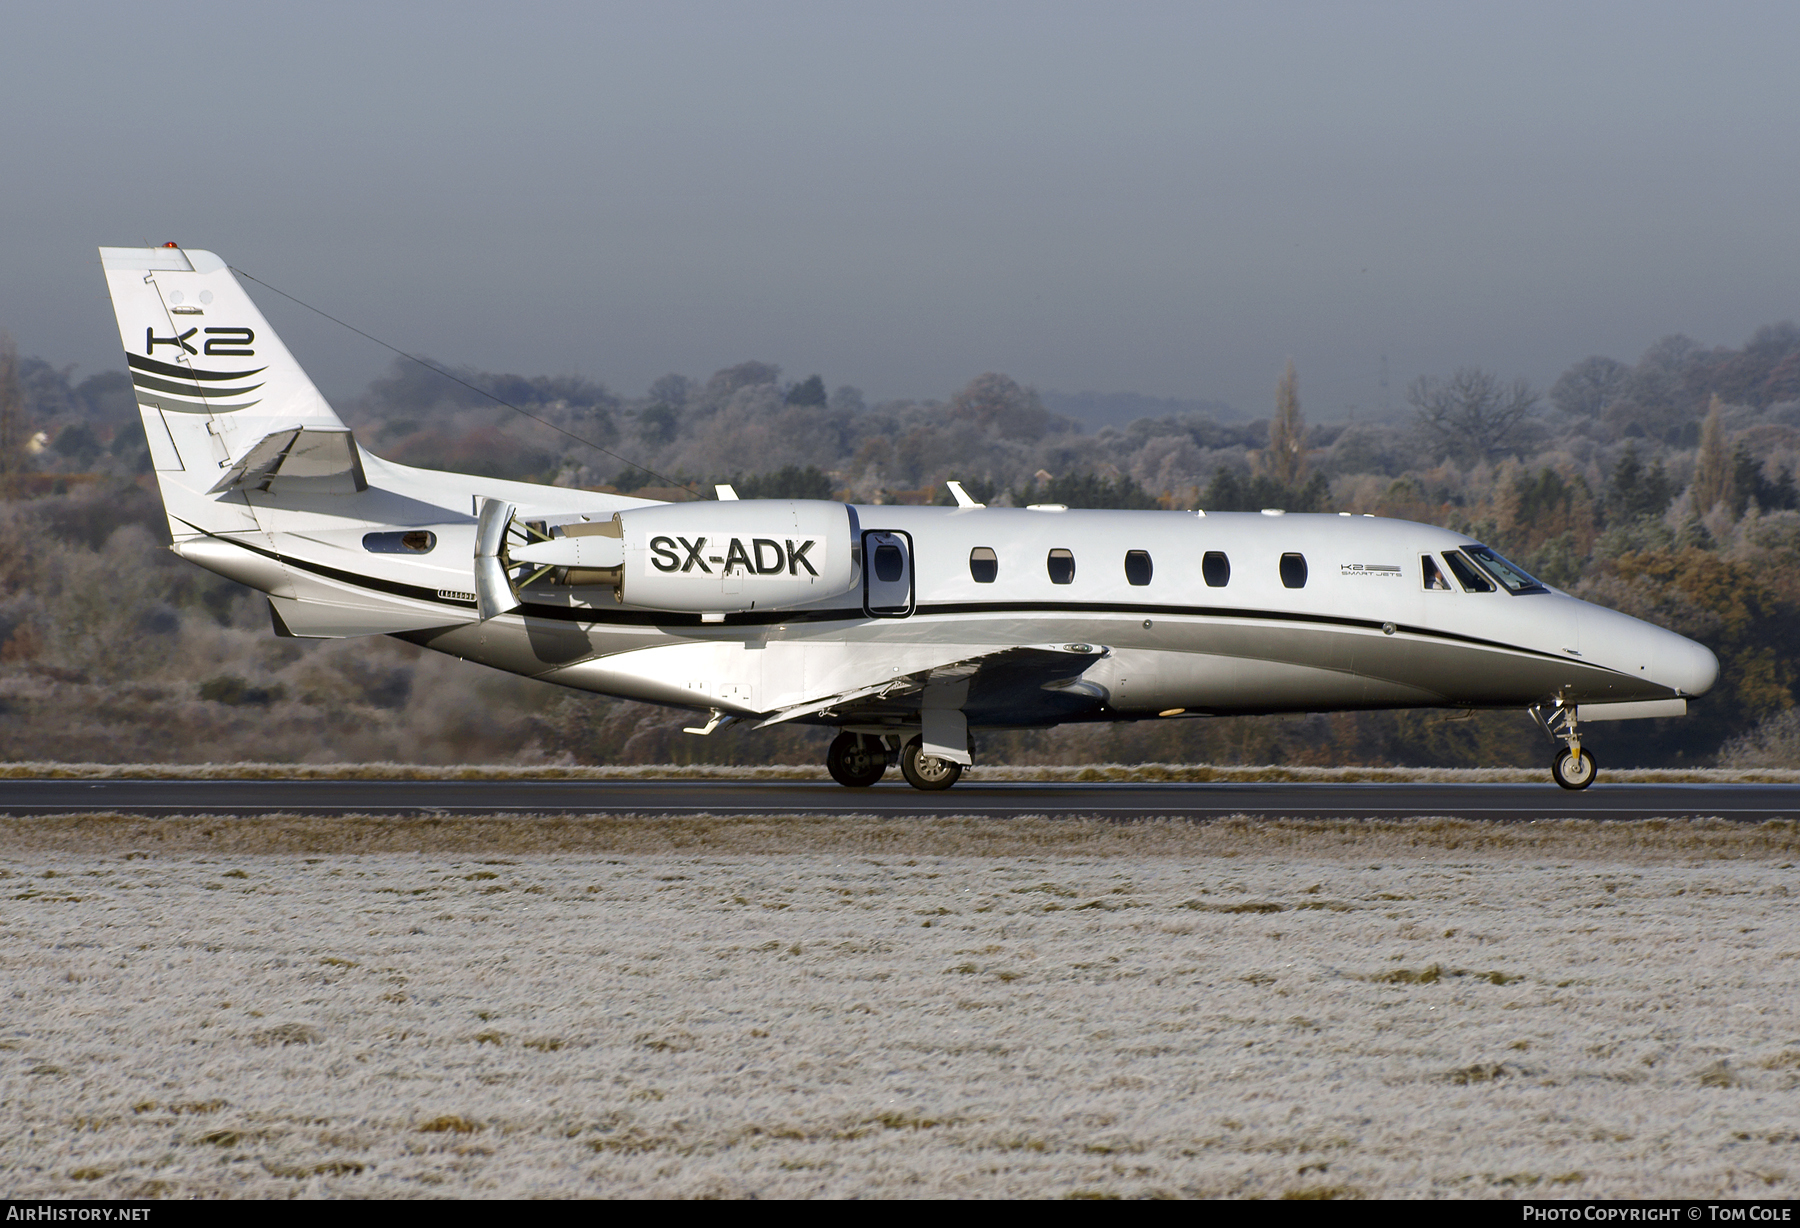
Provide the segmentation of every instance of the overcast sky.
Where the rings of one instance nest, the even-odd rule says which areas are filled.
[[[927,3],[93,4],[10,1],[0,45],[0,321],[25,351],[90,373],[122,365],[94,247],[175,241],[202,248],[397,345],[458,364],[530,374],[579,372],[632,396],[668,370],[699,376],[752,357],[885,396],[944,397],[980,371],[999,370],[1041,388],[1215,398],[1264,414],[1283,360],[1295,358],[1308,417],[1326,422],[1379,403],[1378,362],[1388,355],[1394,406],[1410,377],[1473,363],[1544,385],[1591,352],[1631,360],[1668,332],[1736,346],[1758,325],[1800,315],[1800,4],[1773,4]],[[389,356],[250,287],[329,396],[357,391]]]

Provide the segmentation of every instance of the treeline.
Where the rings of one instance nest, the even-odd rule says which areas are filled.
[[[1308,423],[1294,371],[1283,374],[1266,419],[1242,424],[1177,413],[1087,432],[1006,375],[982,374],[948,400],[867,403],[858,389],[748,361],[699,379],[670,374],[633,399],[590,380],[457,371],[454,380],[404,363],[341,409],[370,450],[409,463],[668,498],[711,497],[712,483],[731,481],[741,496],[949,503],[951,477],[982,503],[1365,512],[1447,525],[1490,543],[1551,583],[1694,637],[1721,656],[1721,683],[1685,720],[1596,726],[1591,743],[1604,764],[1800,763],[1796,651],[1800,646],[1800,330],[1785,323],[1760,330],[1738,350],[1665,338],[1632,364],[1595,356],[1574,365],[1545,392],[1476,368],[1420,377],[1407,387],[1407,410],[1381,421]],[[121,372],[85,378],[26,357],[17,361],[13,471],[21,480],[0,526],[0,757],[468,761],[761,761],[817,758],[817,732],[679,734],[687,716],[565,692],[426,655],[390,639],[312,645],[270,638],[261,600],[169,556],[128,383]],[[1072,728],[986,737],[984,755],[1021,761],[1124,760],[1462,765],[1541,762],[1548,743],[1520,714],[1373,713]]]

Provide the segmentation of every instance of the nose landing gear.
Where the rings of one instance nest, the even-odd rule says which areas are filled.
[[[1591,754],[1578,746],[1566,747],[1559,752],[1551,767],[1553,778],[1561,787],[1571,790],[1582,790],[1592,783],[1597,774],[1597,767]]]
[[[1571,790],[1584,790],[1597,779],[1597,766],[1592,755],[1582,747],[1574,708],[1559,701],[1553,705],[1537,705],[1530,709],[1531,715],[1550,736],[1565,743],[1553,761],[1551,773],[1558,786]],[[1545,706],[1550,709],[1546,715]]]

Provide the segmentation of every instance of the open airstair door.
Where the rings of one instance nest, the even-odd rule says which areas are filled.
[[[872,617],[905,618],[914,610],[914,577],[912,543],[910,535],[903,532],[872,530],[862,533],[862,547],[865,613]]]

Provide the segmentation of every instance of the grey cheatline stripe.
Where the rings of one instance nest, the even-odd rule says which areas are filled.
[[[140,392],[137,399],[140,405],[181,413],[198,414],[219,414],[248,408],[261,402],[259,400],[230,404],[207,401],[194,401],[177,398],[165,393],[150,393]]]
[[[191,382],[179,382],[138,374],[133,374],[133,385],[141,390],[171,393],[204,398],[209,397],[218,398],[247,395],[262,387],[261,383],[238,387],[222,387],[210,388]]]
[[[221,372],[204,370],[183,365],[171,364],[139,356],[127,351],[126,356],[129,367],[152,374],[199,381],[234,381],[252,378],[266,370],[266,366],[247,371]]]

